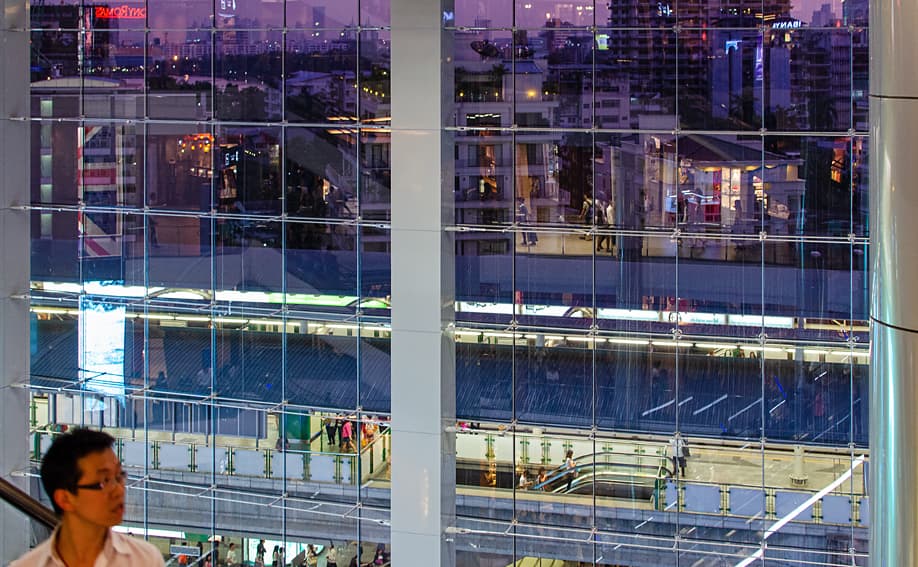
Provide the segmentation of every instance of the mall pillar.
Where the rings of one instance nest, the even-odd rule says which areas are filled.
[[[392,440],[391,529],[393,565],[452,567],[455,563],[455,547],[447,530],[455,521],[455,378],[455,359],[452,326],[454,318],[454,234],[443,229],[453,222],[453,157],[452,136],[442,128],[452,120],[452,78],[451,35],[441,30],[453,11],[451,3],[426,0],[391,0],[391,87],[392,303]]]
[[[870,482],[871,564],[879,566],[918,565],[918,388],[918,294],[914,291],[918,280],[918,177],[915,165],[915,149],[918,144],[918,52],[918,2],[870,2],[870,238],[872,296],[870,420]]]
[[[30,242],[29,212],[24,209],[29,203],[29,167],[22,164],[29,164],[29,44],[27,4],[25,0],[0,0],[0,134],[0,154],[7,165],[0,174],[0,437],[0,476],[28,491],[28,484],[23,477],[10,478],[10,472],[25,471],[29,465],[28,428],[28,392],[18,386],[28,381],[30,350],[29,306]],[[0,506],[0,564],[29,549],[28,526],[21,513],[13,511],[7,506]]]

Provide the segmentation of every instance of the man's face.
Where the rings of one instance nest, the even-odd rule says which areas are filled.
[[[124,511],[125,486],[119,480],[123,474],[121,464],[111,448],[90,454],[76,461],[81,474],[78,484],[84,486],[100,483],[104,483],[104,489],[98,490],[78,487],[76,495],[68,494],[72,506],[64,509],[85,523],[101,527],[109,528],[121,523]]]

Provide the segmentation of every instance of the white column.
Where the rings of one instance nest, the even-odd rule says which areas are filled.
[[[913,289],[918,279],[918,184],[914,165],[918,131],[918,36],[914,32],[918,19],[918,3],[871,1],[870,6],[870,213],[872,305],[871,310],[872,324],[870,445],[871,565],[918,565],[918,401],[918,296]]]
[[[391,0],[392,31],[392,139],[391,150],[392,192],[392,451],[391,528],[393,563],[402,566],[454,566],[456,549],[443,534],[455,519],[455,437],[445,429],[455,423],[455,358],[451,327],[454,317],[454,243],[451,235],[442,229],[453,220],[453,153],[451,135],[442,129],[452,111],[452,87],[450,35],[442,31],[443,12],[452,12],[452,6],[432,0]]]
[[[28,381],[30,350],[29,314],[30,232],[29,213],[23,208],[29,204],[29,123],[25,120],[29,115],[29,53],[28,14],[26,0],[1,0],[0,5],[0,125],[0,153],[4,165],[0,179],[0,434],[2,441],[0,452],[0,475],[28,491],[28,484],[21,478],[9,478],[10,471],[23,471],[28,465],[28,395],[25,389],[8,386]],[[0,560],[17,556],[28,549],[30,532],[22,514],[3,506],[0,510]]]

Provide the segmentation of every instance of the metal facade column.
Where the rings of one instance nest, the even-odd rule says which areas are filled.
[[[918,295],[914,290],[918,277],[918,185],[914,167],[918,130],[918,34],[913,33],[918,21],[918,3],[872,1],[870,5],[870,187],[872,316],[870,480],[871,564],[879,566],[918,565]]]
[[[391,138],[392,236],[391,268],[392,272],[392,443],[391,528],[393,563],[406,566],[455,565],[455,548],[445,531],[455,519],[455,434],[455,364],[452,324],[454,320],[454,239],[444,228],[453,221],[453,151],[451,134],[442,129],[452,115],[451,34],[443,31],[444,15],[452,14],[452,3],[423,0],[391,0],[392,133]]]
[[[0,451],[0,475],[27,490],[29,485],[21,478],[8,478],[11,472],[25,470],[28,465],[28,394],[25,389],[13,386],[28,380],[30,352],[29,313],[30,241],[29,212],[24,208],[29,202],[29,166],[29,133],[29,43],[27,2],[23,0],[2,0],[0,14],[0,130],[0,153],[6,165],[0,175],[0,433],[2,440]],[[28,526],[22,515],[3,505],[0,509],[0,562],[14,557],[29,549]]]

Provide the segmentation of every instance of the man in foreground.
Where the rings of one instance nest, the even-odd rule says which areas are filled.
[[[142,540],[115,532],[110,529],[121,523],[124,511],[126,476],[113,449],[114,439],[106,433],[84,429],[76,429],[55,439],[42,461],[40,474],[43,486],[50,498],[60,522],[50,538],[11,564],[10,567],[104,567],[111,566],[162,567],[164,563],[161,553],[152,545]]]

